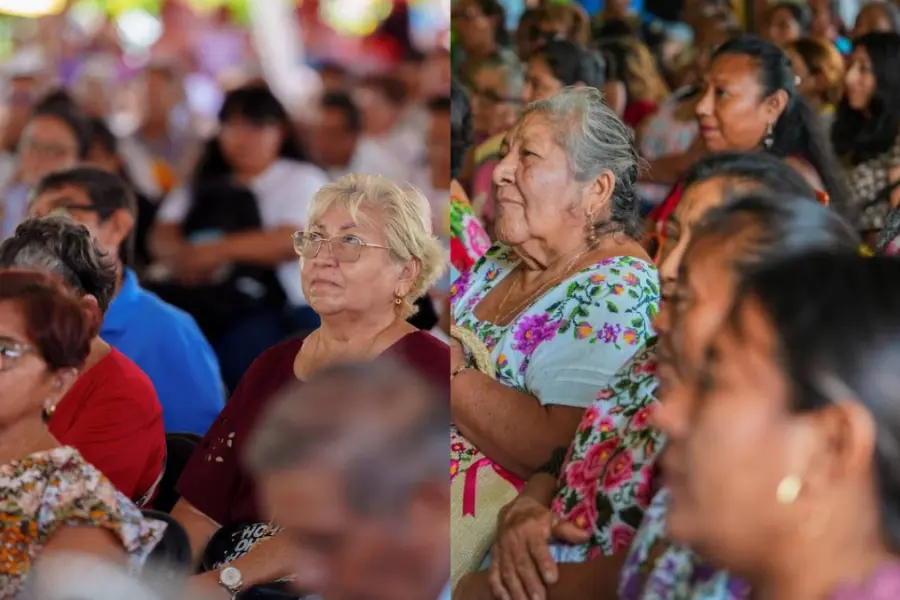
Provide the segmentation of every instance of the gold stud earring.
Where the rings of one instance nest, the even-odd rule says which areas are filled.
[[[49,399],[47,399],[44,404],[42,411],[42,416],[44,421],[47,422],[51,419],[56,409],[56,404]]]
[[[399,306],[401,304],[402,304],[403,299],[401,295],[400,297],[399,295],[395,297],[395,304]]]
[[[802,488],[802,482],[799,476],[793,475],[788,475],[783,478],[779,484],[776,491],[776,498],[779,504],[788,505],[796,501]]]

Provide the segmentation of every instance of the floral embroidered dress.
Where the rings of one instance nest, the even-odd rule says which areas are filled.
[[[519,262],[513,251],[502,243],[491,248],[473,268],[459,277],[450,288],[455,323],[472,331],[480,338],[495,360],[496,376],[500,383],[536,397],[544,405],[560,405],[586,408],[624,362],[630,358],[652,334],[652,319],[656,312],[659,299],[658,276],[654,265],[629,256],[612,257],[581,270],[548,291],[505,326],[478,319],[474,313],[475,307]]]
[[[581,528],[593,532],[593,537],[585,544],[576,546],[556,544],[551,548],[556,562],[585,562],[601,555],[613,555],[628,548],[650,502],[654,462],[661,447],[661,433],[649,426],[650,413],[656,403],[655,393],[658,386],[656,375],[656,358],[657,338],[653,337],[632,359],[622,366],[608,385],[599,392],[581,421],[561,472],[560,489],[552,505],[553,512],[560,518],[574,522]]]
[[[60,447],[52,450],[32,454],[22,459],[0,466],[0,598],[13,598],[22,589],[32,566],[47,540],[58,528],[66,526],[93,526],[108,529],[119,538],[130,558],[129,567],[134,572],[138,571],[151,551],[163,536],[165,523],[145,519],[133,503],[124,496],[95,468],[85,461],[73,447]]]
[[[750,595],[749,587],[742,581],[730,576],[727,572],[718,570],[701,560],[688,548],[668,543],[666,536],[666,515],[669,499],[669,492],[664,487],[654,497],[635,538],[620,577],[619,599],[625,600],[746,600]]]
[[[451,261],[453,281],[461,273],[466,271],[490,248],[490,239],[481,224],[476,217],[467,198],[453,194],[451,198],[449,214],[449,228],[451,244]]]

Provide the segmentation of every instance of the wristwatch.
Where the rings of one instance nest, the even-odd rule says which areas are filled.
[[[243,577],[241,572],[235,567],[226,567],[219,571],[218,584],[228,590],[231,595],[231,599],[235,600],[241,590],[243,583]]]

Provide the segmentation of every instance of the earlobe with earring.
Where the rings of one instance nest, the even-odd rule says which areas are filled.
[[[766,150],[770,150],[774,143],[774,128],[773,123],[770,122],[767,127],[766,132],[763,139],[763,145]]]
[[[398,305],[402,304],[403,300],[402,296],[398,295],[395,298],[395,302],[394,300],[395,305]]]
[[[785,505],[789,505],[795,502],[799,496],[802,488],[802,481],[798,475],[788,475],[781,480],[776,490],[776,498],[779,504]]]
[[[48,398],[45,402],[42,411],[42,416],[44,421],[47,422],[51,419],[56,409],[56,404],[52,400]]]

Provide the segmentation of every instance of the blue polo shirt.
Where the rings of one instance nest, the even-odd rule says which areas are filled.
[[[216,356],[193,318],[185,312],[165,302],[140,286],[133,271],[126,269],[120,290],[109,306],[100,333],[101,337],[128,357],[144,371],[154,385],[163,411],[166,432],[189,432],[204,435],[224,406],[225,393]]]

